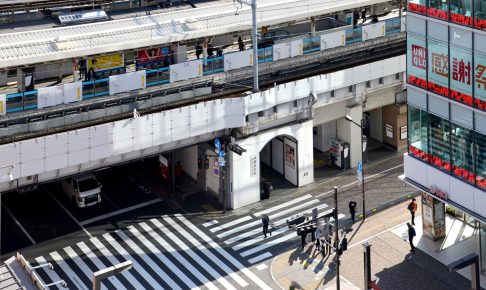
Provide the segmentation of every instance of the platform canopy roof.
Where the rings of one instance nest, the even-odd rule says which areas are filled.
[[[249,5],[243,5],[237,10],[234,3],[228,3],[198,8],[194,8],[124,19],[62,27],[2,34],[0,38],[0,68],[12,67],[65,59],[76,57],[121,51],[138,48],[194,39],[247,30],[251,30],[251,10]],[[258,0],[257,22],[259,27],[266,25],[273,25],[306,18],[390,1],[386,0]]]

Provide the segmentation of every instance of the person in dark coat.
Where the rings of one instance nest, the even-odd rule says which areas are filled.
[[[407,223],[408,231],[408,237],[411,248],[411,250],[409,251],[415,252],[415,247],[413,243],[413,239],[416,235],[416,232],[413,226],[409,223]]]
[[[349,203],[349,207],[351,218],[353,223],[355,222],[355,218],[357,203],[356,201],[350,201]]]
[[[239,51],[244,51],[245,49],[245,45],[240,35],[238,38],[238,43]]]
[[[265,214],[261,216],[263,217],[262,218],[263,230],[264,238],[266,238],[268,233],[270,236],[272,235],[270,231],[269,230],[269,225],[270,221],[269,217]]]
[[[306,238],[307,232],[306,228],[300,228],[301,243],[302,251],[305,247],[306,243]]]
[[[199,42],[196,46],[195,54],[196,54],[197,59],[199,59],[201,54],[202,54],[203,50],[204,49],[200,46]]]

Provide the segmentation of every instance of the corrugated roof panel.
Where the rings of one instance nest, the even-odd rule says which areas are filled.
[[[150,15],[118,20],[80,25],[6,34],[0,35],[0,44],[4,53],[0,57],[0,68],[10,65],[4,61],[10,59],[25,59],[25,63],[29,63],[27,59],[33,55],[46,55],[46,60],[58,58],[60,53],[78,51],[80,55],[88,54],[87,49],[106,47],[103,51],[108,52],[110,47],[115,47],[114,50],[119,49],[120,45],[129,45],[133,47],[162,37],[184,35],[186,39],[191,39],[191,31],[203,29],[210,31],[227,27],[228,31],[241,29],[241,25],[251,25],[250,8],[244,4],[235,16],[236,8],[230,3],[191,9],[175,11],[162,14]],[[303,17],[298,15],[307,15],[312,12],[316,15],[329,12],[330,7],[338,7],[332,9],[340,9],[364,6],[387,1],[387,0],[284,0],[279,1],[271,0],[259,0],[257,16],[260,23],[279,19]],[[183,22],[189,18],[196,20],[197,25],[187,25]],[[38,41],[52,41],[51,45],[39,45]],[[20,53],[20,48],[15,47],[22,44],[22,50],[30,53]]]

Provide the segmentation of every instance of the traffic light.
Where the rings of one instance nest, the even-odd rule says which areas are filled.
[[[204,163],[205,169],[209,169],[209,159],[207,158],[205,158]]]
[[[200,158],[198,158],[197,162],[198,160],[198,169],[202,169],[202,159]]]
[[[228,145],[228,149],[229,149],[233,152],[241,156],[243,152],[246,152],[247,150],[241,147],[237,144],[233,143],[229,143]]]

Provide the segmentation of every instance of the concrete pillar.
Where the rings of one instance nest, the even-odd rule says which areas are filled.
[[[361,132],[361,128],[353,123],[342,118],[337,120],[337,137],[342,140],[347,141],[350,145],[350,163],[351,167],[356,167],[357,163],[361,161],[361,137],[360,139]],[[361,124],[362,113],[362,109],[361,105],[354,105],[356,106],[346,108],[346,115],[350,115],[354,122]]]
[[[7,79],[8,73],[8,71],[6,70],[2,71],[0,71],[0,86],[6,86],[8,82],[8,77]]]
[[[316,26],[317,22],[316,17],[311,17],[311,36],[314,37],[315,37],[316,30]]]

